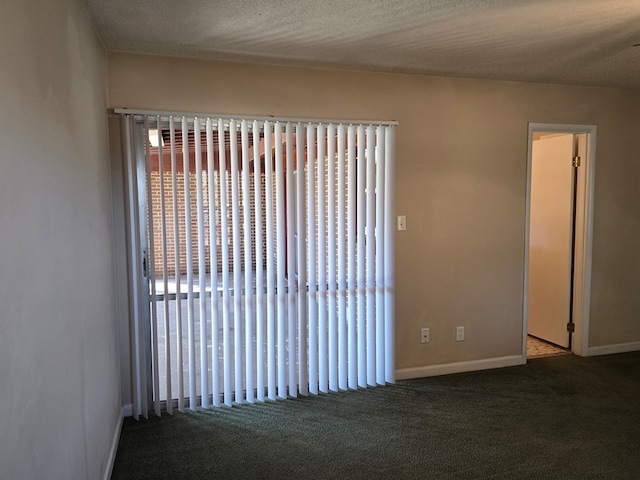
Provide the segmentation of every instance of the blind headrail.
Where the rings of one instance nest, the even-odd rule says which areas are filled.
[[[125,116],[132,116],[141,115],[148,116],[200,118],[231,119],[237,120],[281,122],[308,124],[323,124],[327,125],[331,124],[356,125],[369,125],[392,126],[398,125],[398,121],[382,120],[340,119],[320,118],[285,117],[269,116],[243,115],[235,115],[215,113],[193,112],[179,112],[136,109],[120,108],[114,108],[113,113]]]

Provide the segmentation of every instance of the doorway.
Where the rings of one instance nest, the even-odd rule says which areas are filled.
[[[523,355],[527,357],[527,344],[529,335],[579,355],[586,355],[588,346],[588,317],[590,281],[593,172],[595,157],[595,126],[544,124],[530,124],[528,143],[527,209],[526,213],[523,348]]]

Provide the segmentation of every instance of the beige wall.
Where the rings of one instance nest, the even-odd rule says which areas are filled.
[[[29,0],[4,0],[0,22],[0,296],[0,477],[8,479],[100,479],[108,468],[109,453],[121,412],[117,333],[115,310],[112,240],[112,213],[106,113],[106,59],[83,2],[72,0],[49,2]]]
[[[396,367],[400,369],[521,355],[522,330],[525,197],[528,122],[596,124],[598,128],[590,346],[597,346],[640,341],[640,299],[635,293],[640,273],[640,256],[633,253],[640,233],[637,180],[640,176],[640,90],[605,89],[388,74],[381,74],[239,64],[114,53],[109,54],[109,107],[285,116],[399,120],[397,135],[396,212],[407,216],[407,232],[396,232]],[[430,327],[431,343],[419,344],[420,327]],[[466,341],[455,343],[455,326],[466,326]]]

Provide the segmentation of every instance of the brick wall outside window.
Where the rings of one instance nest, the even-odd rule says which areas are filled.
[[[194,274],[199,274],[198,260],[197,177],[192,171],[189,175],[190,205],[191,213],[189,221],[185,223],[185,190],[184,173],[176,172],[177,219],[173,207],[172,172],[164,172],[164,188],[166,235],[167,275],[174,276],[176,269],[176,248],[174,240],[174,231],[176,219],[179,233],[179,270],[182,276],[187,273],[186,243],[187,227],[191,230],[193,269]],[[157,170],[151,172],[151,183],[155,273],[158,278],[163,276],[162,222],[160,177],[161,173]],[[206,273],[210,273],[211,262],[209,239],[210,232],[209,213],[209,200],[207,172],[202,173],[203,194],[203,220],[205,235],[205,252]],[[233,270],[233,234],[231,213],[231,183],[229,179],[226,183],[228,204],[228,239],[229,271]],[[216,205],[217,271],[222,271],[220,214],[220,196],[218,191],[215,198]],[[255,215],[254,200],[255,190],[253,172],[250,176],[250,196],[251,214],[250,225],[253,250],[255,252]],[[244,220],[242,207],[240,209],[240,247],[242,267],[244,270]],[[263,214],[263,225],[267,224],[264,210],[266,205],[264,173],[261,179]],[[238,187],[240,204],[243,205],[242,185]],[[219,186],[219,172],[215,172],[216,180]],[[255,268],[255,254],[252,259],[252,268]],[[230,180],[230,172],[226,173]]]

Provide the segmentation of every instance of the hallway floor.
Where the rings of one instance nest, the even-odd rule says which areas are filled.
[[[550,356],[571,354],[570,349],[565,349],[553,344],[529,335],[527,339],[527,358],[533,358],[546,357]]]

